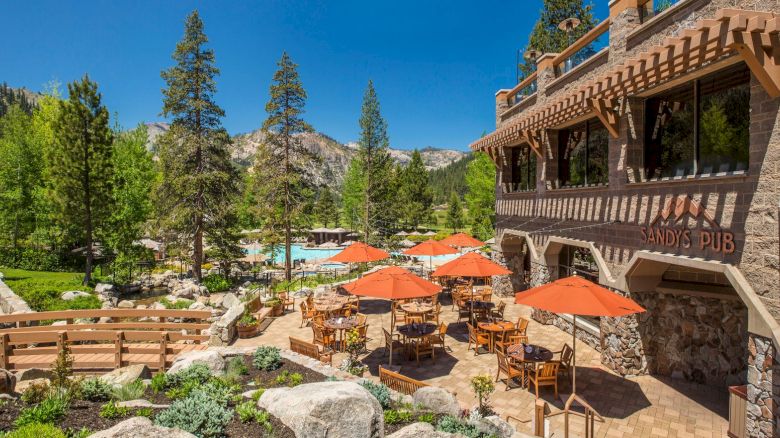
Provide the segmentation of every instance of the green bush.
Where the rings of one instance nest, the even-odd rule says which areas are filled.
[[[68,407],[68,400],[66,396],[57,394],[48,397],[36,405],[22,409],[14,423],[17,428],[35,423],[47,424],[54,423],[65,415]]]
[[[233,384],[221,379],[213,378],[212,380],[205,384],[194,389],[191,394],[194,395],[200,393],[202,393],[211,398],[223,406],[227,406],[234,397],[240,390],[240,386]]]
[[[102,406],[100,411],[99,416],[106,419],[115,419],[127,416],[130,412],[130,409],[127,407],[121,407],[117,405],[115,401],[110,401]]]
[[[84,380],[81,384],[80,393],[82,398],[85,400],[97,402],[107,401],[111,397],[112,387],[99,378],[92,378]]]
[[[136,378],[136,380],[121,386],[115,387],[112,390],[112,399],[119,401],[123,401],[136,400],[142,398],[145,391],[146,387],[142,380]]]
[[[229,290],[231,285],[229,281],[223,276],[219,274],[210,274],[203,278],[201,284],[207,287],[208,291],[211,293],[221,292]]]
[[[171,302],[168,298],[164,297],[157,301],[163,305],[166,309],[185,310],[189,308],[195,301],[191,300],[180,298],[175,301],[176,302]]]
[[[203,364],[198,364],[196,363],[176,373],[169,374],[165,374],[166,384],[166,388],[177,387],[182,385],[186,382],[192,381],[202,385],[211,379],[211,371],[207,365]]]
[[[391,402],[392,400],[390,390],[386,385],[365,380],[361,384],[364,388],[370,392],[379,402],[383,409],[389,409],[391,406]]]
[[[471,425],[462,420],[452,416],[443,416],[436,425],[436,429],[440,431],[456,434],[460,434],[468,438],[489,438],[490,435],[479,431],[476,426]]]
[[[196,435],[201,438],[210,438],[223,436],[225,427],[231,420],[233,415],[230,409],[222,405],[201,391],[196,391],[190,396],[183,399],[174,401],[169,408],[159,413],[155,418],[155,424],[167,427],[176,427]]]
[[[266,371],[272,371],[278,369],[281,365],[281,357],[279,348],[270,346],[262,346],[257,348],[253,355],[253,365],[258,369]]]
[[[255,419],[258,413],[260,412],[255,403],[251,401],[247,401],[236,406],[236,412],[238,415],[241,422],[246,423]]]
[[[156,394],[165,390],[167,385],[166,374],[162,373],[158,373],[153,376],[151,380],[150,386],[154,393]]]
[[[423,413],[419,415],[418,414],[417,420],[418,422],[422,422],[426,423],[433,424],[435,423],[436,419],[435,415],[432,413]]]
[[[4,435],[3,438],[66,438],[66,435],[58,428],[50,424],[30,423]]]
[[[52,391],[50,385],[47,381],[43,381],[30,384],[21,395],[21,399],[24,403],[29,404],[37,404],[41,402],[50,395]]]
[[[391,410],[393,409],[384,411],[384,419],[386,424],[391,424],[406,423],[411,421],[413,417],[412,413],[408,411],[404,410]]]
[[[230,359],[227,364],[226,369],[225,375],[231,378],[237,378],[242,375],[248,375],[249,370],[245,363],[243,356],[238,356]]]
[[[252,393],[252,398],[256,403],[260,398],[263,394],[264,394],[265,390],[264,388],[259,388]]]
[[[153,409],[149,407],[144,407],[146,408],[139,408],[134,412],[134,416],[139,416],[143,417],[150,418],[154,415],[154,411]]]
[[[167,391],[165,393],[168,398],[172,400],[176,400],[185,398],[189,396],[194,390],[200,387],[203,384],[195,380],[189,380],[182,383],[178,385],[173,387]]]
[[[6,266],[16,268],[21,270],[40,271],[65,271],[79,268],[78,261],[72,257],[68,258],[66,252],[58,252],[47,249],[40,249],[24,247],[3,247],[0,251],[0,266]]]

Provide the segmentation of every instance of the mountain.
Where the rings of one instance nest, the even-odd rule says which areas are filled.
[[[42,95],[24,88],[11,88],[5,82],[0,85],[0,117],[2,117],[7,111],[10,106],[17,104],[21,107],[21,109],[29,114],[32,113],[33,108],[37,107],[37,102]]]
[[[343,180],[349,162],[356,155],[358,147],[355,142],[343,144],[325,134],[318,132],[300,134],[304,144],[312,152],[321,158],[321,162],[317,165],[312,167],[309,176],[317,185],[328,185],[333,188],[339,186]],[[263,133],[259,129],[249,133],[234,136],[231,154],[234,161],[242,167],[251,167],[255,152],[263,140]],[[452,150],[432,148],[428,147],[420,150],[423,161],[429,170],[440,169],[463,158],[468,153]],[[168,130],[168,123],[147,123],[150,150],[154,150],[154,138]],[[412,150],[390,149],[390,155],[399,164],[405,165],[411,160]]]

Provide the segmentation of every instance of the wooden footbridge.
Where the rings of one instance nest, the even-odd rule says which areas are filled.
[[[74,370],[106,370],[136,364],[145,364],[152,369],[164,370],[170,366],[176,356],[182,352],[207,349],[208,336],[201,333],[211,325],[206,321],[211,315],[211,311],[131,309],[94,309],[45,312],[38,312],[0,316],[0,330],[0,367],[11,370],[31,368],[50,368],[58,355],[67,345],[74,360]],[[76,323],[77,320],[96,320],[107,317],[110,322]],[[53,321],[65,321],[53,326]]]

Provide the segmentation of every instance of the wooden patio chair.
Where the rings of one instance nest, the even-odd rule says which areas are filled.
[[[324,325],[325,319],[325,314],[319,312],[315,312],[311,319],[312,324],[320,325],[320,326]]]
[[[400,338],[400,334],[392,334],[383,328],[384,337],[385,341],[384,350],[384,355],[389,355],[389,365],[392,365],[392,358],[393,352],[397,349],[401,349],[402,351],[405,349],[405,345]]]
[[[277,296],[280,300],[284,311],[289,307],[291,311],[295,312],[295,298],[291,296],[288,292],[280,292]]]
[[[527,328],[529,324],[529,320],[526,319],[522,317],[519,317],[516,324],[516,327],[520,333],[521,334],[525,335],[526,333]]]
[[[413,351],[415,355],[417,366],[419,366],[421,356],[430,356],[435,363],[435,352],[433,344],[430,336],[424,336],[413,341],[412,344]]]
[[[560,363],[559,368],[560,372],[565,372],[568,379],[571,380],[571,365],[574,353],[572,348],[568,344],[564,344],[564,345],[560,351],[552,352],[558,355],[557,361]]]
[[[302,301],[299,305],[301,312],[301,322],[300,327],[304,327],[304,323],[309,324],[314,316],[315,316],[316,312],[308,306],[306,301]]]
[[[536,397],[538,400],[539,394],[539,386],[554,386],[554,395],[556,399],[558,396],[557,379],[558,381],[558,371],[560,363],[556,361],[550,361],[542,364],[536,364],[535,368],[528,371],[528,378],[529,382],[534,384]]]
[[[501,351],[496,350],[496,354],[498,365],[497,375],[495,380],[496,382],[503,381],[505,382],[505,391],[510,389],[510,381],[520,377],[521,379],[521,388],[525,372],[524,368],[514,366]],[[506,377],[501,380],[501,373]]]
[[[520,342],[513,342],[519,335],[516,329],[512,329],[499,333],[495,342],[495,347],[496,351],[499,351],[506,355],[506,349],[510,346]]]
[[[444,323],[439,324],[438,333],[432,334],[430,338],[430,342],[433,346],[440,345],[443,351],[446,351],[445,339],[448,325]]]
[[[506,306],[506,303],[503,301],[501,301],[496,308],[490,311],[490,316],[495,319],[502,320],[503,320]]]
[[[331,349],[335,348],[336,339],[333,332],[329,330],[318,324],[312,324],[313,335],[313,339],[312,343]]]
[[[367,315],[361,313],[357,313],[356,315],[357,321],[357,325],[362,325],[366,324],[367,320]]]
[[[488,302],[492,301],[492,289],[486,289],[482,291],[481,296],[481,300],[484,301]]]
[[[489,336],[475,329],[475,327],[469,323],[467,323],[469,334],[469,343],[466,351],[470,350],[472,344],[474,344],[475,356],[478,354],[480,345],[489,350],[490,342]]]
[[[404,318],[404,323],[408,325],[408,324],[412,324],[415,323],[419,324],[423,323],[423,316],[419,314],[412,315],[408,314],[406,314]]]

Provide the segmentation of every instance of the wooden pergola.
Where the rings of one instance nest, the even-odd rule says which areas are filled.
[[[503,155],[502,148],[527,143],[539,157],[543,158],[543,147],[542,142],[544,131],[591,113],[598,117],[613,137],[619,137],[619,126],[620,98],[637,94],[651,87],[674,79],[690,71],[733,56],[742,59],[771,97],[780,97],[780,15],[774,13],[733,9],[719,9],[714,19],[699,20],[693,28],[684,30],[680,36],[666,39],[659,45],[630,59],[624,63],[614,67],[563,96],[525,112],[511,123],[472,143],[470,148],[488,153],[496,164]]]

